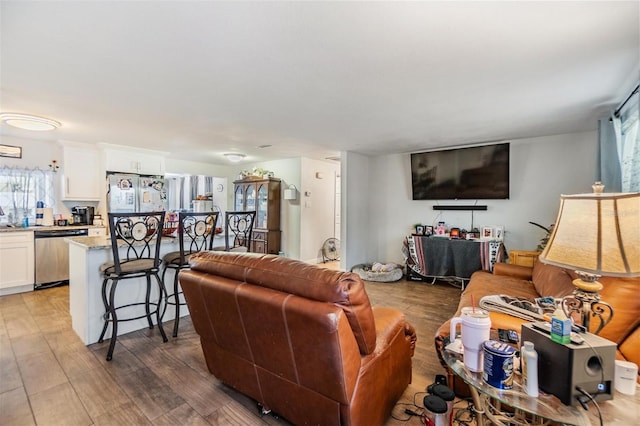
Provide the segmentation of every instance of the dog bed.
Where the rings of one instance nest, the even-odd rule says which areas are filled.
[[[366,264],[358,264],[351,268],[351,272],[353,272],[360,276],[362,280],[380,282],[394,282],[400,280],[403,276],[403,270],[396,265],[386,264],[381,264],[377,262],[373,264],[368,263]]]

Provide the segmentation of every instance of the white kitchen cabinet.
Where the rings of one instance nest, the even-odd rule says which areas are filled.
[[[19,231],[0,232],[0,296],[17,293],[31,291],[34,289],[35,272],[34,255],[34,233],[30,231],[21,232]]]
[[[99,201],[101,198],[101,185],[104,181],[101,171],[101,155],[99,150],[95,146],[86,144],[67,142],[61,142],[63,149],[62,175],[63,179],[63,200],[78,201]]]
[[[160,152],[105,148],[105,167],[107,171],[114,172],[120,172],[141,174],[148,175],[164,175],[165,171],[165,154]]]

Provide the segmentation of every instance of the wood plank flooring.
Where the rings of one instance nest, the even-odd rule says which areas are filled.
[[[270,416],[260,416],[254,401],[220,383],[206,369],[198,338],[188,317],[180,321],[179,337],[163,344],[157,330],[142,330],[119,337],[111,363],[105,360],[108,342],[85,347],[72,330],[68,307],[68,287],[64,286],[34,292],[0,297],[0,425],[287,425],[287,421]],[[406,390],[400,402],[412,403],[415,394],[433,382],[435,374],[443,373],[434,349],[433,338],[436,328],[455,312],[459,299],[460,290],[444,282],[433,285],[402,280],[396,283],[365,283],[372,304],[397,308],[404,312],[417,331],[418,339],[413,364],[413,382]],[[388,419],[387,425],[421,425],[419,418],[414,417],[407,421]],[[405,419],[404,406],[398,405],[394,412]],[[170,333],[172,322],[166,322],[165,329]]]

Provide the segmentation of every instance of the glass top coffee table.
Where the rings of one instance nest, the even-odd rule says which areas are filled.
[[[539,424],[545,424],[550,421],[570,425],[591,425],[588,414],[579,406],[565,406],[556,396],[540,393],[540,397],[531,397],[525,392],[519,375],[514,375],[514,381],[512,390],[498,389],[484,382],[481,373],[472,372],[465,367],[460,354],[443,349],[442,358],[453,372],[469,385],[474,404],[474,409],[478,417],[478,425],[484,424],[485,418],[495,424],[520,424],[524,425]],[[512,409],[503,413],[502,405],[508,406]]]

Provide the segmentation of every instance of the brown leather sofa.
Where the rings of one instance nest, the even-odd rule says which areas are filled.
[[[199,335],[209,371],[224,383],[256,400],[266,410],[272,410],[295,424],[338,425],[382,425],[411,380],[416,334],[401,312],[389,308],[371,307],[362,280],[355,274],[328,270],[284,257],[251,253],[203,252],[190,258],[191,269],[180,273],[180,281],[196,331]]]
[[[495,265],[493,274],[486,272],[477,272],[473,274],[469,283],[462,295],[455,316],[459,316],[463,307],[472,305],[471,295],[477,303],[483,296],[490,295],[503,294],[531,299],[543,296],[552,296],[558,298],[571,294],[574,289],[572,282],[576,277],[574,272],[536,261],[533,268],[500,263]],[[630,361],[640,365],[640,278],[624,278],[602,277],[599,281],[605,286],[600,292],[601,300],[611,305],[615,309],[612,321],[602,329],[599,335],[618,344],[617,359]],[[514,329],[519,331],[525,320],[502,313],[490,312],[492,329]],[[446,321],[436,332],[435,343],[439,355],[443,345],[444,338],[450,335],[450,321]],[[592,320],[591,329],[597,326],[597,320]]]

